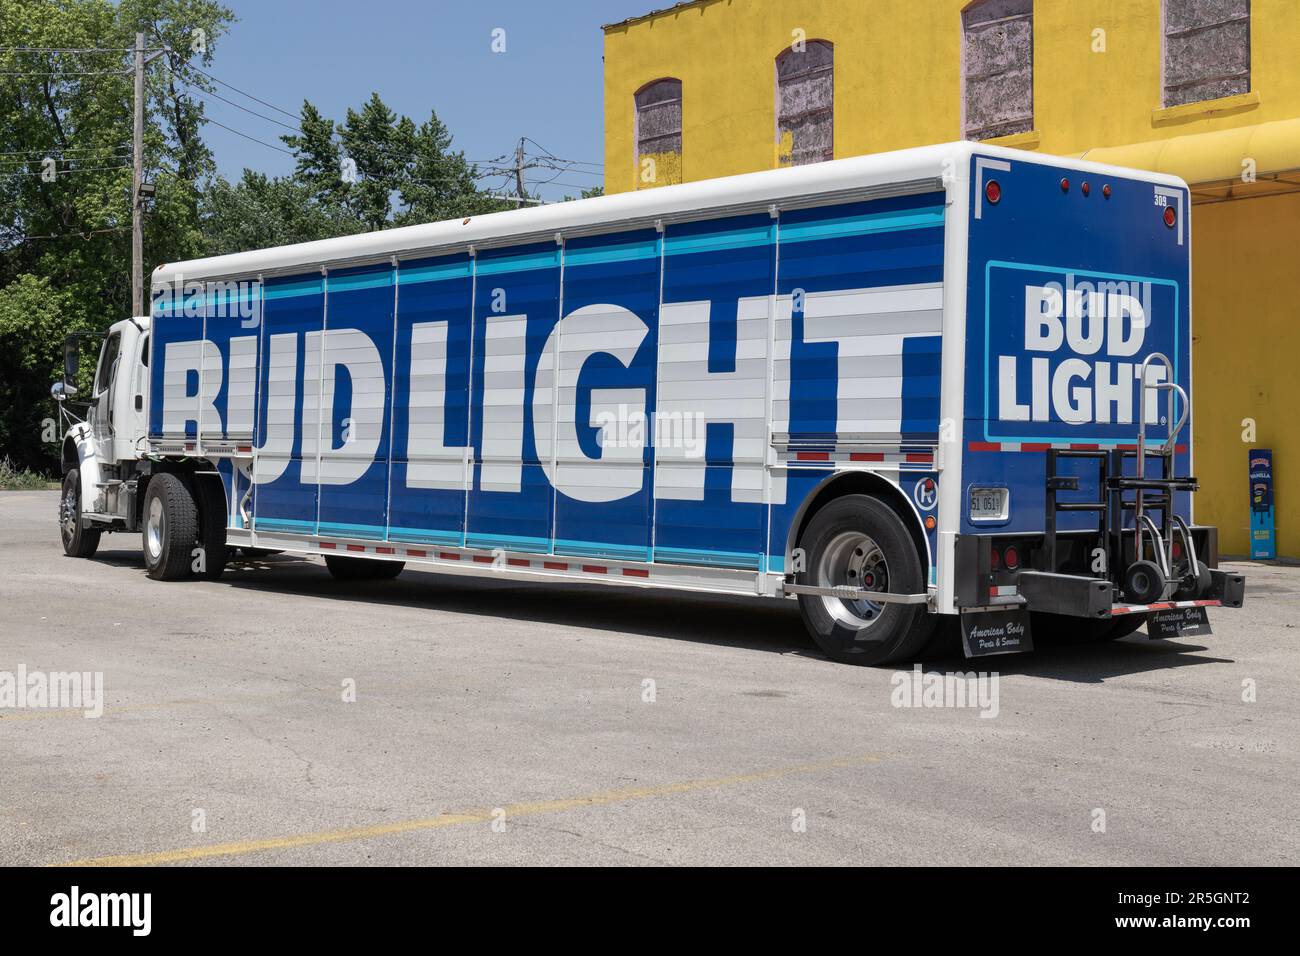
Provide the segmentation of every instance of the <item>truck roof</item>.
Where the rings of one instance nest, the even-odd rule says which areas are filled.
[[[657,223],[702,218],[724,210],[730,215],[765,211],[771,204],[810,204],[940,188],[946,170],[964,180],[969,158],[973,154],[1124,177],[1182,188],[1187,186],[1179,177],[1000,147],[960,141],[785,168],[475,216],[161,265],[151,275],[155,285],[211,279],[299,274],[325,267],[342,267],[463,251],[468,247],[487,248],[623,229],[653,226]]]

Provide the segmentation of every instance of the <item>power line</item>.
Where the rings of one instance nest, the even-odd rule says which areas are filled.
[[[118,70],[114,71],[66,71],[44,72],[0,72],[0,76],[41,78],[58,77],[103,76],[124,76],[123,71]]]
[[[603,169],[604,164],[584,161],[563,159],[530,137],[522,137],[525,141],[531,143],[539,149],[543,154],[543,158],[547,158],[559,162],[572,165],[581,165],[598,167]]]
[[[180,82],[203,98],[212,97],[256,117],[283,127],[301,135],[303,132],[300,127],[288,124],[274,118],[250,109],[244,106],[211,91],[204,90],[191,81],[187,80],[168,65],[167,68]]]
[[[209,73],[191,65],[189,68],[213,81],[234,91],[262,105],[288,116],[293,119],[298,120],[298,115],[259,98],[242,90],[227,82],[220,79]]]
[[[113,53],[122,55],[134,49],[133,47],[111,48],[50,48],[28,47],[9,47],[0,49],[0,53],[43,53],[47,54],[76,53],[84,54],[89,53]]]
[[[27,236],[19,238],[15,242],[25,242],[39,240],[53,240],[69,238],[88,238],[93,235],[129,232],[130,226],[89,230],[84,232],[80,232],[34,236]]]
[[[55,172],[55,181],[61,176],[79,173],[94,172],[101,172],[122,169],[131,169],[130,163],[112,166],[92,167],[80,167]],[[16,173],[0,176],[0,179],[7,179],[26,178],[43,175],[42,171],[31,171],[33,172]]]
[[[68,147],[64,148],[58,147],[52,147],[48,149],[35,148],[31,149],[6,152],[0,152],[0,156],[45,155],[53,153],[67,153],[113,151],[130,151],[130,144],[122,144],[118,146],[108,146]]]
[[[54,160],[54,171],[58,173],[76,171],[66,165],[73,162],[86,163],[98,161],[112,163],[119,162],[124,166],[129,165],[131,157],[127,155],[116,155],[104,157],[86,157],[75,159],[62,159]],[[29,171],[34,175],[40,175],[45,167],[44,160],[26,160],[0,163],[0,174],[9,174],[18,175]],[[78,168],[101,168],[99,167],[75,167]],[[30,167],[42,167],[36,169]],[[60,170],[59,166],[65,167]]]
[[[85,156],[61,156],[49,155],[19,158],[0,159],[0,167],[23,167],[33,165],[43,165],[48,161],[59,163],[130,160],[130,152],[110,152],[106,151],[97,155]]]
[[[205,116],[203,121],[211,123],[219,127],[244,138],[287,155],[296,156],[294,152],[274,145],[228,126],[218,121]]]
[[[543,183],[533,184],[536,185],[542,185],[549,184],[582,190],[587,190],[595,187],[588,185],[569,183],[557,180],[550,180]]]

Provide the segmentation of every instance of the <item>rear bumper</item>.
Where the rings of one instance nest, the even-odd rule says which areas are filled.
[[[1211,584],[1207,591],[1194,600],[1169,600],[1143,605],[1124,603],[1111,580],[1085,575],[1025,569],[1010,571],[992,566],[990,540],[984,536],[962,536],[957,543],[957,579],[955,591],[956,604],[963,609],[981,609],[1015,607],[1073,617],[1097,619],[1189,607],[1241,607],[1244,601],[1244,575],[1210,568]]]

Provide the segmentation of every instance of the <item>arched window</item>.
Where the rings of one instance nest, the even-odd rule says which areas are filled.
[[[822,40],[807,40],[784,51],[776,58],[776,96],[778,165],[785,166],[809,164],[833,159],[834,147],[834,49],[832,43]]]
[[[1249,92],[1251,87],[1250,0],[1164,0],[1163,27],[1163,106],[1175,106]]]
[[[978,0],[963,11],[963,137],[969,140],[981,140],[1030,131],[1034,126],[1033,101],[1033,0]]]
[[[634,135],[637,164],[635,175],[636,189],[682,183],[682,82],[673,78],[663,78],[645,85],[635,95]]]

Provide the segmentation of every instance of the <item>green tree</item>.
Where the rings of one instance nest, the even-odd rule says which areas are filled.
[[[337,123],[305,101],[298,133],[284,138],[297,158],[293,174],[275,179],[247,169],[235,183],[219,176],[204,137],[204,97],[216,91],[209,74],[217,42],[234,22],[231,10],[214,0],[1,0],[0,10],[0,183],[0,457],[50,472],[57,468],[57,446],[42,444],[40,423],[55,413],[47,391],[61,364],[62,338],[73,330],[99,331],[129,314],[130,264],[132,102],[131,51],[138,30],[157,57],[147,69],[143,169],[157,191],[145,218],[145,260],[148,265],[487,212],[508,207],[477,189],[475,171],[435,113],[420,124],[389,109],[376,93]]]
[[[218,176],[209,186],[203,195],[202,226],[208,255],[218,255],[328,238],[362,231],[363,225],[340,204],[317,201],[314,187],[294,177],[270,178],[260,173],[245,169],[241,179],[233,184]]]
[[[394,218],[398,225],[438,221],[475,215],[511,208],[510,204],[497,200],[477,187],[475,167],[466,160],[463,151],[452,151],[452,134],[432,110],[429,119],[415,131],[412,151],[413,157],[408,176],[398,189],[403,208]]]
[[[477,188],[475,169],[460,151],[454,151],[452,134],[432,110],[428,120],[417,126],[413,120],[392,111],[376,92],[358,109],[349,108],[342,123],[325,118],[311,102],[304,103],[300,121],[301,134],[281,137],[296,155],[294,178],[308,187],[313,201],[325,207],[340,208],[366,231],[480,214],[510,207]]]
[[[30,424],[54,413],[47,391],[60,363],[62,335],[77,329],[99,330],[128,314],[130,306],[130,212],[132,105],[129,51],[137,30],[145,33],[149,47],[174,49],[148,69],[146,93],[146,134],[142,156],[146,178],[156,183],[158,194],[144,231],[146,262],[190,257],[203,251],[198,215],[200,178],[210,175],[213,161],[200,136],[204,108],[196,95],[208,82],[194,66],[211,62],[212,45],[231,21],[230,10],[211,0],[4,0],[0,8],[0,127],[0,286],[8,323],[0,357],[0,457],[8,453],[22,465],[52,470],[58,450],[32,440]],[[35,338],[20,333],[22,309]],[[192,42],[201,29],[203,45]]]
[[[84,327],[86,320],[72,293],[55,288],[50,279],[24,275],[0,290],[0,450],[0,458],[9,458],[26,466],[43,467],[57,447],[50,440],[58,436],[48,428],[48,421],[57,417],[48,392],[54,377],[51,370],[62,367],[62,342],[69,332]]]

